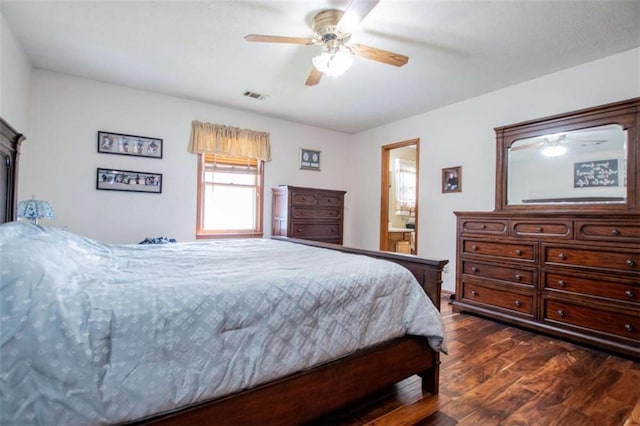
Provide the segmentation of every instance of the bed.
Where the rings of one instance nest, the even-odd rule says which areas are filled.
[[[302,240],[262,239],[155,245],[110,245],[58,229],[14,222],[0,225],[2,291],[0,389],[2,424],[293,424],[311,420],[412,375],[422,375],[424,391],[437,394],[439,353],[445,350],[442,323],[438,314],[441,270],[447,261],[421,259],[413,256],[360,250]]]

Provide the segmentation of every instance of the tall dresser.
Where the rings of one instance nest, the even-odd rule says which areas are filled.
[[[286,185],[272,188],[272,235],[281,236],[339,244],[343,244],[344,197],[347,191],[299,187]]]
[[[497,147],[496,210],[488,212],[457,212],[457,245],[455,311],[481,315],[536,331],[603,349],[640,360],[640,218],[638,133],[640,128],[640,98],[626,101],[496,129]],[[532,153],[534,149],[544,150],[547,138],[540,135],[553,135],[549,139],[566,148],[567,160],[557,157],[551,160]],[[518,178],[516,168],[524,168],[527,159],[536,163],[529,171],[530,182]],[[543,161],[553,161],[561,173],[549,179]],[[617,139],[622,151],[618,153],[605,145],[612,144]],[[543,170],[540,176],[530,176],[535,167]],[[518,191],[516,186],[530,185]]]

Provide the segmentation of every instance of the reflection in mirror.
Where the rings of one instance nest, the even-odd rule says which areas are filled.
[[[606,125],[560,133],[543,135],[514,141],[508,150],[507,181],[508,205],[563,203],[626,203],[627,197],[626,179],[627,161],[627,132],[619,125]]]

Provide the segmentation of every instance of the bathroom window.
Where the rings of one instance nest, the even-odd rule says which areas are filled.
[[[416,204],[416,162],[411,160],[401,159],[395,159],[394,164],[394,181],[395,194],[394,209],[396,215],[414,217]]]

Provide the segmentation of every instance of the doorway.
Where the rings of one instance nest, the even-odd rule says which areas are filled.
[[[413,139],[382,146],[380,229],[380,250],[410,254],[417,254],[418,211],[419,203],[418,197],[419,167],[419,139]]]

